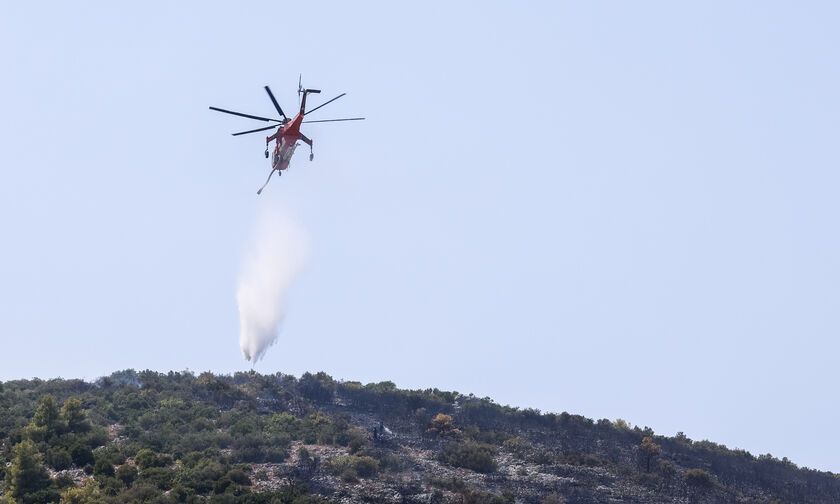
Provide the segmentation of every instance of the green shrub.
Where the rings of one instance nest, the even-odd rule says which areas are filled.
[[[346,472],[350,471],[356,476],[368,478],[376,475],[379,469],[379,461],[369,456],[347,455],[331,460],[331,469],[334,474],[342,475]]]
[[[707,487],[712,485],[712,479],[707,471],[700,469],[689,469],[684,472],[683,478],[687,485],[698,487]]]
[[[445,446],[441,452],[440,457],[441,461],[455,467],[462,467],[483,473],[489,473],[495,471],[497,466],[493,458],[495,454],[495,450],[491,445],[468,441],[457,443],[451,443]]]
[[[78,443],[72,446],[70,453],[73,464],[79,467],[83,467],[89,464],[93,464],[95,461],[94,455],[91,449],[86,445]]]
[[[124,485],[120,481],[113,477],[107,476],[97,476],[97,480],[99,483],[101,491],[106,495],[111,496],[116,496],[125,489]]]
[[[138,471],[135,466],[127,465],[121,465],[115,472],[115,476],[118,480],[122,481],[125,486],[130,487],[137,477]]]
[[[153,451],[149,449],[140,449],[135,455],[134,460],[138,468],[142,471],[150,468],[159,466],[160,462],[157,454]]]
[[[55,447],[47,450],[46,459],[47,464],[57,471],[64,470],[70,468],[73,462],[72,456],[70,454],[66,449]]]
[[[375,459],[369,456],[362,456],[360,457],[356,457],[353,466],[359,476],[364,478],[373,476],[377,473],[379,466],[379,462]]]
[[[139,476],[139,481],[153,485],[162,490],[167,490],[171,488],[172,484],[173,472],[167,468],[157,467],[151,467],[142,471]]]
[[[358,476],[356,472],[351,468],[347,468],[342,471],[340,476],[342,481],[346,483],[358,483]]]
[[[521,458],[525,456],[532,449],[532,445],[528,442],[520,437],[513,437],[505,440],[502,444],[504,450],[514,454]]]
[[[113,477],[115,473],[114,467],[110,460],[103,456],[96,459],[94,466],[93,473],[96,476],[100,476]]]
[[[213,489],[214,494],[220,494],[225,493],[227,489],[234,485],[234,483],[229,477],[225,476],[215,482]]]
[[[245,472],[240,469],[232,469],[227,473],[227,477],[236,484],[246,486],[250,486],[251,482],[248,476]]]

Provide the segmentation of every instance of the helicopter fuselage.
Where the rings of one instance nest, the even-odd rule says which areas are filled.
[[[273,135],[266,138],[267,146],[273,139],[275,143],[274,151],[271,157],[271,167],[279,171],[287,169],[290,161],[298,144],[297,141],[304,137],[300,132],[300,127],[303,121],[306,98],[306,93],[304,96],[300,111],[293,119],[289,120]]]

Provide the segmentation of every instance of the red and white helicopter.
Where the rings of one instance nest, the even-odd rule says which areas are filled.
[[[208,107],[212,110],[257,120],[278,123],[265,127],[231,134],[235,136],[270,130],[276,128],[278,129],[273,135],[266,137],[266,143],[265,158],[269,157],[268,147],[271,141],[276,141],[271,162],[271,171],[265,183],[256,193],[260,194],[267,185],[275,170],[281,175],[283,170],[287,169],[292,156],[298,145],[297,141],[301,140],[310,146],[310,162],[315,157],[312,151],[313,141],[299,131],[302,123],[314,123],[365,120],[361,117],[353,118],[314,120],[303,120],[305,116],[346,95],[343,93],[320,105],[308,111],[305,111],[307,95],[320,93],[322,91],[315,89],[303,89],[299,78],[298,94],[300,99],[300,109],[297,115],[291,119],[287,117],[276,100],[269,87],[264,87],[272,103],[282,119],[269,118],[227,110],[215,107]]]

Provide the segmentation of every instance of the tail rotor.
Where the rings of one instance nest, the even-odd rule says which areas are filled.
[[[302,74],[299,74],[299,78],[298,95],[298,107],[300,107],[300,101],[301,93],[303,92],[302,83]]]

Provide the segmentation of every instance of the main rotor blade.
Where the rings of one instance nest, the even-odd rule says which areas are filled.
[[[274,106],[281,116],[282,116],[285,120],[286,116],[279,105],[269,87],[270,86],[265,86],[265,89],[271,100]]]
[[[319,120],[303,121],[301,122],[305,123],[314,123],[331,122],[348,121],[363,120],[366,118],[344,118],[340,119]]]
[[[274,125],[262,128],[245,131],[234,133],[233,132],[232,136],[236,136],[257,132],[264,131],[276,128],[280,126],[281,125]]]
[[[336,100],[341,97],[346,95],[346,93],[342,93],[336,97],[304,113],[304,115],[306,115]]]
[[[231,111],[211,106],[210,105],[209,109],[221,112],[239,116],[248,118],[258,120],[269,122],[269,121],[282,122],[280,120],[247,114]]]

